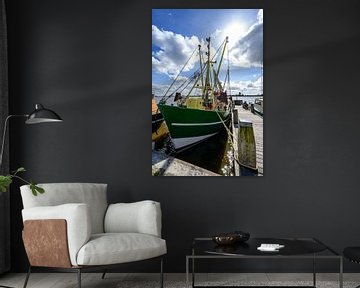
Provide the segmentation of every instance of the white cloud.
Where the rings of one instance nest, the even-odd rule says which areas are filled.
[[[262,65],[263,57],[263,11],[264,10],[260,9],[257,16],[257,22],[249,28],[246,34],[242,37],[234,44],[230,50],[230,63],[235,66],[242,67],[259,67]]]
[[[152,65],[155,70],[161,73],[166,74],[172,78],[174,78],[179,72],[190,56],[194,50],[201,42],[198,37],[194,36],[189,37],[174,33],[170,31],[166,31],[158,29],[159,28],[152,24],[152,41],[153,45],[158,46],[160,50],[152,53]],[[198,59],[195,54],[184,69],[185,72],[191,70],[194,66]]]
[[[162,84],[152,83],[152,94],[156,95],[157,96],[163,96],[167,90],[169,86],[168,84]]]
[[[231,81],[230,85],[231,87],[231,94],[234,95],[238,95],[240,91],[242,94],[249,95],[259,95],[263,93],[262,82],[262,81],[261,77],[260,77],[253,81],[249,80],[243,81],[244,80],[238,81]]]
[[[160,50],[152,51],[152,66],[154,71],[168,76],[172,79],[174,79],[198,45],[202,45],[202,50],[206,49],[206,41],[195,36],[190,37],[161,29],[152,24],[152,43]],[[263,58],[263,10],[259,9],[255,23],[242,33],[234,34],[233,40],[229,47],[230,66],[246,68],[262,66]],[[260,78],[253,77],[257,81],[240,81],[231,83],[235,91],[247,94],[258,94],[262,93],[261,83],[257,82]],[[235,23],[230,23],[229,27],[227,27],[229,31],[217,29],[212,34],[212,44],[216,46],[220,42],[220,38],[224,39],[223,34],[226,32],[238,30],[236,25],[231,25]],[[183,71],[187,72],[198,66],[198,56],[196,52]],[[164,86],[168,87],[170,85],[153,84],[153,89],[156,95],[164,95],[165,91]],[[215,49],[211,46],[211,55],[214,55]],[[223,66],[228,64],[223,61]],[[184,78],[179,78],[178,81],[182,80]],[[173,88],[177,86],[176,82]]]
[[[194,81],[189,84],[189,78],[184,76],[180,75],[176,81],[170,89],[166,95],[168,96],[172,95],[173,97],[175,94],[175,92],[181,92],[182,95],[187,95],[191,88]],[[156,95],[157,96],[164,96],[171,84],[166,84],[154,83],[153,81],[152,86],[152,93]],[[192,90],[195,92],[196,89]]]

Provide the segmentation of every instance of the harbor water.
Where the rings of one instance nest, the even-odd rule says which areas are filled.
[[[230,139],[225,129],[224,129],[219,133],[209,138],[204,141],[185,150],[175,151],[172,145],[170,137],[165,138],[162,142],[155,145],[155,150],[160,151],[163,153],[208,170],[224,176],[234,176],[233,157],[233,152]]]

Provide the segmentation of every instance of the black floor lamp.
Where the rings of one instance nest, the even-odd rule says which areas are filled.
[[[44,108],[44,106],[40,104],[36,104],[35,106],[35,110],[29,114],[9,115],[5,120],[1,149],[0,156],[0,166],[1,168],[3,157],[4,149],[6,138],[7,127],[8,123],[11,118],[20,117],[27,118],[25,122],[27,124],[35,124],[51,122],[61,122],[63,121],[61,117],[56,113],[50,109]]]
[[[44,106],[40,104],[36,104],[35,106],[35,110],[29,114],[17,115],[10,115],[5,119],[3,135],[1,148],[0,153],[0,169],[2,166],[3,156],[5,143],[6,141],[7,129],[8,123],[11,118],[21,117],[26,118],[25,124],[34,124],[45,123],[52,122],[50,123],[62,122],[63,120],[58,114],[51,110],[43,107]],[[0,287],[9,288],[13,288],[8,286],[4,286],[0,284]]]

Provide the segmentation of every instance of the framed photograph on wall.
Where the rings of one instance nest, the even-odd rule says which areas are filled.
[[[263,176],[263,121],[264,117],[263,84],[263,9],[152,9],[152,176]]]

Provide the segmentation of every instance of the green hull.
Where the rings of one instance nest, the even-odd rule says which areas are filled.
[[[230,119],[230,115],[229,111],[223,112],[224,111],[202,110],[175,106],[171,106],[162,104],[157,104],[164,117],[176,149],[178,149],[204,140],[216,134],[224,128],[224,124]]]

